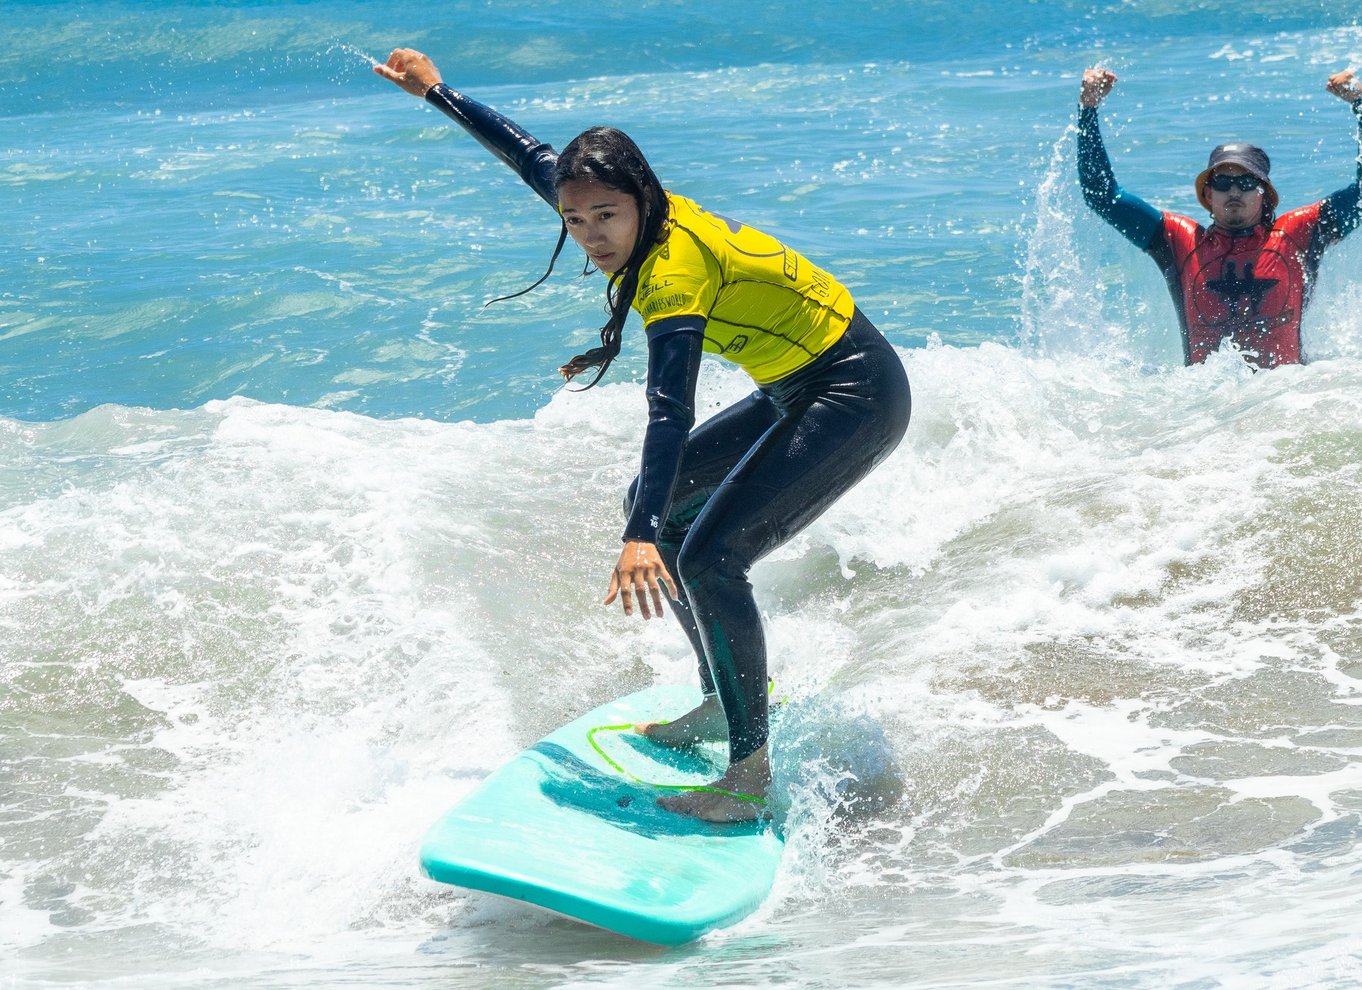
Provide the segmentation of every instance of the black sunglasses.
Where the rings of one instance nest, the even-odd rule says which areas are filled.
[[[1236,187],[1243,192],[1251,192],[1261,188],[1262,180],[1251,174],[1246,173],[1233,175],[1220,173],[1211,175],[1207,184],[1214,190],[1220,192],[1227,192]]]

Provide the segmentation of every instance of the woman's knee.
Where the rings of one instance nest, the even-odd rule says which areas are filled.
[[[693,529],[682,544],[676,559],[676,571],[675,578],[689,594],[702,590],[702,578],[711,569],[714,562],[714,554],[704,540],[696,539],[697,531]]]
[[[695,526],[687,535],[677,555],[677,579],[689,593],[704,595],[711,590],[719,590],[744,581],[753,562],[750,556],[725,533],[706,526]]]

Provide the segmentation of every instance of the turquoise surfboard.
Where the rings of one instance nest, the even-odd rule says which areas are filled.
[[[723,773],[726,756],[721,750],[676,751],[654,744],[630,730],[634,722],[677,718],[700,702],[698,689],[680,686],[660,686],[632,694],[596,709],[548,735],[495,772],[430,828],[419,851],[422,871],[433,880],[513,898],[635,939],[667,945],[683,944],[743,918],[759,906],[771,889],[783,848],[783,839],[770,823],[710,824],[666,811],[655,805],[658,796],[711,782]]]

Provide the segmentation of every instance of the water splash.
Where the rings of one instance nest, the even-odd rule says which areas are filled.
[[[363,50],[352,44],[341,42],[336,42],[329,46],[322,54],[328,56],[337,51],[361,60],[371,67],[376,67],[382,63]]]
[[[1037,189],[1035,227],[1027,243],[1022,284],[1022,344],[1042,355],[1073,350],[1083,353],[1104,352],[1120,346],[1125,337],[1123,327],[1101,326],[1103,302],[1101,281],[1093,276],[1091,259],[1085,259],[1077,243],[1073,205],[1075,183],[1072,153],[1076,128],[1071,125],[1054,143],[1046,172]]]

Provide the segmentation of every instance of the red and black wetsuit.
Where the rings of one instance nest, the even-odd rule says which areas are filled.
[[[1228,231],[1214,225],[1208,228],[1185,216],[1158,210],[1117,184],[1100,134],[1097,108],[1082,108],[1078,128],[1078,167],[1085,200],[1099,215],[1154,259],[1165,276],[1181,325],[1186,364],[1200,363],[1226,339],[1233,341],[1251,363],[1263,368],[1302,362],[1301,316],[1308,305],[1323,252],[1362,224],[1362,156],[1355,182],[1324,199],[1242,231]],[[1362,100],[1353,105],[1362,129]]]

